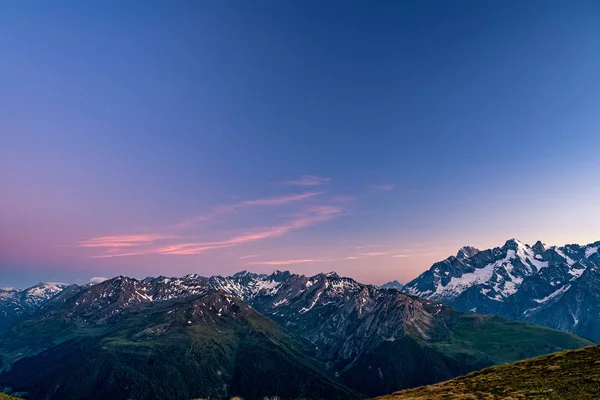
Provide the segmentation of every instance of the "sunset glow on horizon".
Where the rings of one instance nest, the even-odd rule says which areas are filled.
[[[533,245],[538,239],[551,245],[600,241],[600,113],[600,39],[600,5],[554,4],[505,2],[452,4],[417,2],[360,3],[273,2],[256,5],[241,2],[126,4],[115,14],[113,5],[65,1],[52,7],[14,2],[0,5],[1,63],[0,125],[0,287],[25,287],[41,280],[80,283],[122,274],[134,277],[232,274],[243,269],[267,274],[277,269],[310,275],[331,270],[365,283],[406,282],[466,244],[483,249],[497,247],[512,237]]]

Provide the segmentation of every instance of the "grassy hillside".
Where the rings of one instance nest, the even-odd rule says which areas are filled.
[[[469,354],[477,358],[486,359],[490,364],[499,364],[521,360],[568,349],[576,349],[594,344],[593,342],[576,335],[537,325],[510,320],[494,315],[483,315],[458,313],[451,311],[444,316],[445,325],[453,334],[435,342],[434,347],[446,354]]]
[[[11,396],[5,395],[7,394],[0,393],[0,400],[18,400],[20,399]]]
[[[490,368],[435,385],[402,391],[391,395],[377,398],[381,400],[493,400],[499,399],[510,400],[522,399],[551,400],[569,399],[573,400],[600,399],[600,346],[594,346],[578,350],[566,351],[505,365]]]

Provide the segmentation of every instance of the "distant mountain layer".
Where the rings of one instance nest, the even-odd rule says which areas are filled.
[[[385,289],[395,289],[401,291],[404,289],[404,285],[399,282],[396,280],[395,280],[385,283],[385,284],[380,286],[380,288]]]
[[[530,322],[578,334],[600,342],[600,251],[600,241],[586,246],[568,245],[561,247],[549,247],[540,242],[530,246],[512,238],[504,246],[482,251],[469,247],[462,248],[457,255],[435,264],[427,271],[406,285],[405,292],[449,305],[460,311],[502,315],[508,318]]]
[[[506,365],[490,368],[435,385],[408,390],[378,398],[380,400],[442,400],[489,399],[489,400],[522,399],[588,400],[597,399],[600,393],[600,345],[579,350],[563,352]]]
[[[192,275],[180,278],[157,277],[139,280],[120,276],[92,286],[65,289],[41,305],[38,314],[0,330],[0,388],[10,388],[14,393],[26,392],[29,400],[75,398],[98,399],[186,398],[240,396],[248,400],[272,396],[284,398],[351,398],[380,395],[404,388],[435,383],[491,365],[587,345],[591,342],[571,334],[493,316],[460,313],[447,306],[392,290],[362,284],[334,273],[320,274],[309,277],[278,271],[270,275],[258,275],[245,272],[229,277],[203,277]]]
[[[29,317],[39,312],[44,304],[49,300],[59,295],[69,288],[77,288],[80,286],[74,285],[70,286],[65,284],[57,283],[40,283],[25,290],[7,289],[0,289],[0,329],[11,324],[15,321]]]

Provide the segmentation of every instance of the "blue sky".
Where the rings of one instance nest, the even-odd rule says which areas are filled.
[[[395,279],[406,281],[465,244],[492,248],[515,236],[528,243],[540,239],[552,244],[599,240],[600,116],[600,5],[596,2],[539,1],[367,2],[363,1],[243,2],[11,2],[0,5],[0,167],[0,286],[26,285],[40,280],[85,281],[91,277],[124,274],[132,276],[230,273],[244,268],[264,272],[279,268],[305,273],[334,270],[372,284]]]

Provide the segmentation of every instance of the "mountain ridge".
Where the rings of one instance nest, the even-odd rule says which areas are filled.
[[[469,257],[450,257],[437,263],[406,285],[405,289],[408,293],[450,305],[460,311],[502,315],[508,318],[530,322],[572,332],[600,341],[600,256],[598,252],[600,241],[585,245],[548,246],[539,241],[532,246],[511,238],[503,246],[476,252]]]
[[[3,365],[13,366],[0,377],[0,383],[20,382],[29,389],[37,387],[29,377],[32,366],[42,362],[60,366],[61,350],[70,342],[74,352],[83,340],[90,349],[98,349],[114,326],[121,326],[124,333],[109,342],[107,349],[116,349],[109,343],[124,343],[139,349],[139,340],[173,334],[166,316],[154,317],[156,310],[167,309],[178,315],[176,309],[201,297],[216,293],[241,303],[240,308],[252,309],[258,319],[267,318],[290,335],[291,341],[308,345],[293,345],[306,366],[298,374],[312,374],[310,365],[320,364],[325,385],[341,385],[350,393],[361,392],[370,397],[400,389],[437,382],[492,365],[568,348],[577,348],[591,343],[576,336],[537,326],[507,320],[500,317],[460,313],[445,305],[394,290],[363,284],[332,272],[308,276],[277,271],[269,275],[242,272],[228,277],[190,275],[179,278],[158,277],[141,280],[120,276],[47,300],[56,304],[32,318],[14,324],[0,334],[0,346]],[[209,318],[204,304],[198,303],[192,311],[205,317],[182,319],[180,325],[202,326],[208,337],[213,337],[215,329],[223,330],[214,324],[225,317],[226,310],[216,306],[211,309]],[[192,388],[179,384],[180,393],[195,394],[215,394],[216,386],[205,388],[208,392],[191,392]],[[99,349],[89,359],[120,364],[116,358],[104,359]],[[130,361],[141,369],[142,358],[136,356]],[[243,384],[238,393],[251,398]],[[265,367],[273,373],[271,361],[264,359]],[[127,326],[140,326],[134,334]],[[157,319],[153,324],[145,322],[144,318]],[[293,357],[284,351],[282,357],[287,360]],[[264,348],[265,342],[254,343],[260,348]],[[178,364],[170,364],[168,368],[179,368]],[[130,377],[138,382],[143,376]],[[257,395],[267,393],[262,389]],[[231,372],[228,379],[234,379]]]

